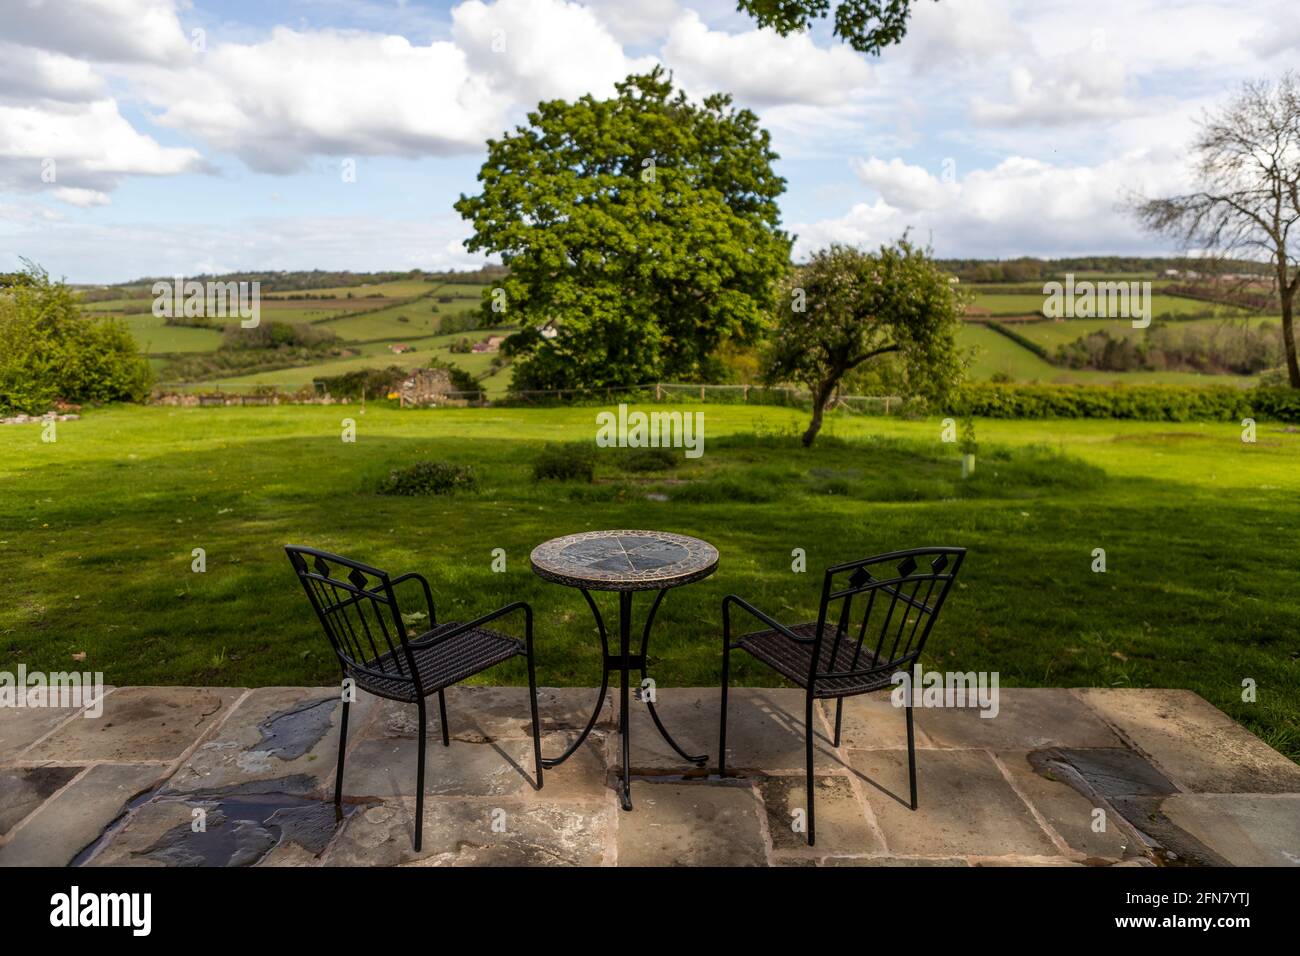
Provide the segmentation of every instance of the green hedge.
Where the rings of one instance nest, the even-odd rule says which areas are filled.
[[[1287,388],[1259,388],[1244,390],[1229,386],[1194,386],[1148,385],[1138,386],[1032,385],[972,383],[963,387],[951,412],[993,418],[1099,418],[1162,421],[1238,421],[1247,417],[1294,422],[1300,421],[1300,391]]]

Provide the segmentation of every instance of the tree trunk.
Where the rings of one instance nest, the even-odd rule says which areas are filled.
[[[1282,326],[1285,353],[1290,386],[1294,389],[1300,389],[1300,365],[1297,361],[1297,355],[1296,342],[1293,321],[1293,312],[1294,292],[1289,293],[1284,289],[1281,294]]]
[[[824,410],[829,398],[831,387],[825,387],[813,393],[813,412],[812,419],[808,428],[802,436],[802,444],[806,447],[811,447],[822,425]]]

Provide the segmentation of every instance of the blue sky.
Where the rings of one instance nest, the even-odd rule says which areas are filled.
[[[76,282],[249,268],[442,269],[477,265],[460,244],[469,232],[450,206],[461,192],[473,192],[484,139],[511,127],[541,98],[610,93],[616,80],[661,62],[691,95],[729,91],[771,130],[789,190],[781,202],[785,226],[800,236],[799,255],[828,241],[879,244],[909,228],[942,255],[981,257],[1177,251],[1138,232],[1119,205],[1127,191],[1177,192],[1189,184],[1186,150],[1199,118],[1246,79],[1279,76],[1300,49],[1300,21],[1289,2],[921,0],[905,42],[876,58],[855,53],[821,28],[786,39],[758,29],[727,0],[467,0],[457,3],[384,0],[0,0],[0,269],[14,268],[23,255]]]

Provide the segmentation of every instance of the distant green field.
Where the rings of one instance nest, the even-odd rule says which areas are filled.
[[[274,385],[288,389],[295,389],[308,385],[316,378],[337,376],[369,368],[381,368],[395,365],[409,369],[425,366],[434,359],[452,364],[477,377],[489,371],[493,357],[491,353],[452,353],[449,346],[463,337],[476,341],[488,336],[492,330],[479,330],[471,333],[421,337],[413,337],[404,343],[414,347],[416,351],[393,354],[389,343],[369,343],[353,347],[362,354],[351,358],[335,359],[311,365],[212,380],[212,384],[240,387],[259,385]],[[489,395],[504,394],[510,372],[506,371],[482,382]]]
[[[980,324],[965,323],[959,333],[959,346],[975,349],[970,374],[976,380],[988,380],[998,374],[1006,375],[1015,381],[1031,381],[1060,384],[1132,384],[1229,385],[1248,387],[1258,382],[1255,376],[1210,375],[1191,372],[1142,371],[1138,372],[1108,372],[1060,368],[1047,362],[1011,339]],[[1115,320],[1073,320],[1063,324],[1067,331],[1085,325],[1096,327],[1096,323],[1113,323]],[[1044,329],[1049,323],[1016,324],[1016,331],[1024,334],[1027,329]],[[1063,341],[1071,341],[1086,332],[1080,328]]]
[[[345,316],[321,323],[321,327],[330,330],[346,341],[403,340],[409,336],[433,334],[438,331],[440,317],[463,314],[475,310],[480,305],[482,285],[446,285],[435,295],[361,315]],[[439,297],[452,296],[452,302],[438,302]]]
[[[349,293],[357,297],[376,296],[407,298],[421,295],[432,290],[442,283],[424,280],[396,280],[396,281],[372,284],[364,283],[359,285],[305,290],[287,290],[272,292],[262,292],[265,297],[280,298],[295,296],[330,297],[346,297]]]
[[[307,299],[288,299],[294,292],[263,293],[262,320],[314,324],[337,335],[341,343],[361,354],[302,367],[210,380],[212,384],[226,386],[273,385],[295,389],[315,379],[393,363],[411,369],[434,359],[449,361],[477,376],[488,372],[491,355],[451,353],[448,346],[463,335],[480,338],[485,332],[439,334],[443,318],[462,316],[479,307],[486,284],[399,280],[390,282],[311,290]],[[1008,338],[978,324],[969,322],[961,331],[961,344],[975,349],[972,373],[977,380],[1006,375],[1017,381],[1076,383],[1128,383],[1250,384],[1254,379],[1181,373],[1072,371],[1055,367]],[[219,331],[169,326],[147,312],[125,315],[125,320],[146,354],[205,352],[216,349],[222,340]],[[1033,314],[1044,307],[1043,281],[989,284],[990,288],[1015,291],[982,292],[979,284],[964,284],[976,308],[989,310],[989,318]],[[1018,332],[1050,350],[1103,328],[1115,334],[1136,334],[1128,320],[1076,319],[1059,322],[1045,321],[1016,324]],[[1224,323],[1231,316],[1244,321],[1245,313],[1195,300],[1157,294],[1152,299],[1153,314],[1189,315],[1214,309],[1222,318],[1187,320],[1187,328]],[[122,297],[86,305],[94,314],[119,314],[148,300]],[[508,369],[482,382],[489,395],[503,394],[511,375]],[[1157,290],[1169,280],[1076,273],[1077,278],[1151,281]],[[418,351],[395,355],[388,348],[393,342],[414,345]],[[154,361],[155,371],[161,371],[163,363]],[[1251,316],[1251,325],[1266,320]]]
[[[1051,320],[1029,323],[1016,323],[1015,332],[1049,349],[1072,342],[1081,337],[1097,331],[1104,331],[1113,336],[1141,336],[1144,330],[1134,328],[1130,320],[1120,319],[1076,319],[1060,321]],[[1183,320],[1177,323],[1178,329],[1240,329],[1244,326],[1255,327],[1264,322],[1280,323],[1280,317],[1235,316],[1231,317]]]
[[[966,292],[973,292],[972,306],[976,309],[987,309],[992,316],[1005,315],[1025,315],[1043,311],[1047,300],[1039,283],[1037,292],[1027,292],[1023,294],[999,293],[981,293],[977,288],[967,287]],[[1228,316],[1247,314],[1242,310],[1189,298],[1153,293],[1150,305],[1151,315],[1156,316],[1164,314],[1181,315],[1210,312],[1216,315]]]
[[[122,320],[128,327],[139,345],[141,351],[147,354],[205,352],[215,350],[221,342],[221,332],[211,329],[166,325],[165,320],[148,313],[123,316]]]

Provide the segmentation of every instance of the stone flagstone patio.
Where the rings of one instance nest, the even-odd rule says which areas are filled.
[[[1300,865],[1300,769],[1195,694],[1180,690],[1003,689],[997,718],[955,708],[916,710],[920,810],[908,810],[904,720],[884,693],[846,701],[841,747],[831,746],[833,704],[823,704],[817,729],[817,847],[809,848],[791,826],[803,804],[802,691],[790,689],[732,689],[727,780],[685,766],[656,733],[645,706],[632,701],[633,812],[620,812],[612,782],[620,744],[610,704],[584,747],[535,790],[525,688],[459,687],[447,691],[451,746],[444,748],[431,710],[423,851],[411,852],[415,769],[415,708],[361,695],[351,714],[342,819],[332,804],[339,710],[335,688],[124,687],[110,690],[99,719],[58,708],[0,710],[0,865],[1015,865]],[[659,688],[656,706],[679,742],[717,758],[718,690]],[[556,754],[588,715],[595,689],[542,690],[543,753]]]

